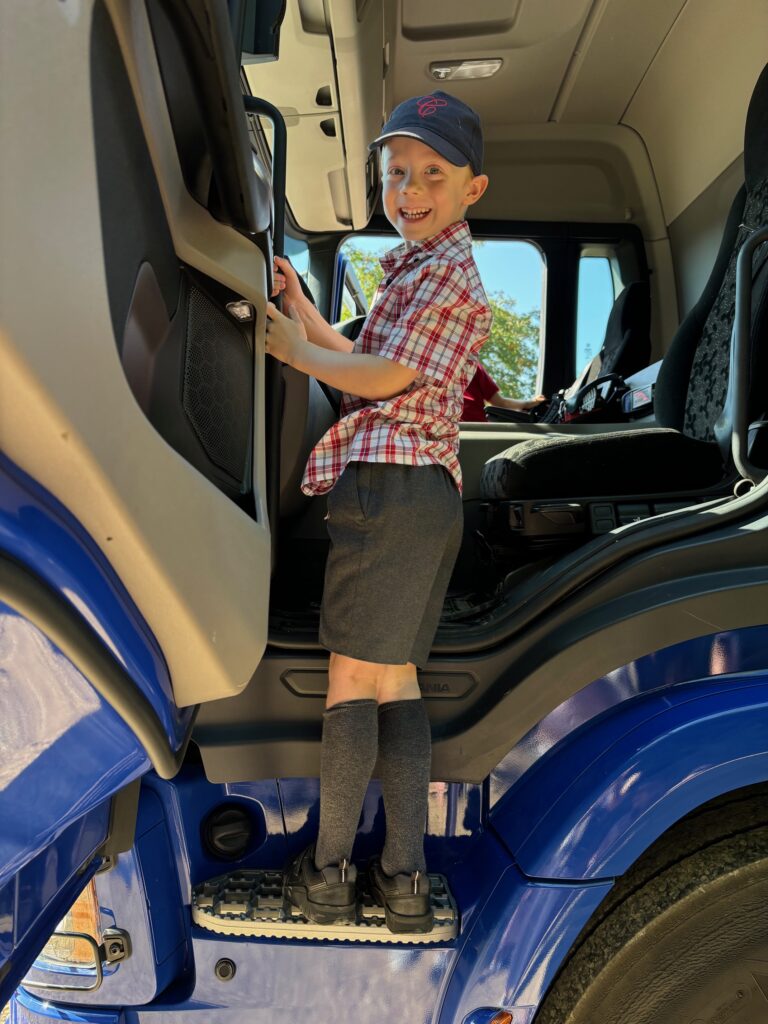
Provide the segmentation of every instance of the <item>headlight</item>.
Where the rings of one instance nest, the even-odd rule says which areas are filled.
[[[86,940],[63,934],[53,934],[38,956],[35,966],[45,969],[46,963],[52,967],[90,968],[95,969],[93,946]],[[57,927],[56,932],[83,933],[92,936],[97,946],[102,942],[101,933],[100,918],[94,882],[92,879]]]

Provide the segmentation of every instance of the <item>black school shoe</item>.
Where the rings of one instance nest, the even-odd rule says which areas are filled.
[[[370,892],[375,903],[384,908],[386,923],[390,931],[397,934],[408,933],[426,933],[432,930],[434,921],[430,895],[430,880],[427,874],[417,871],[410,874],[398,874],[390,877],[384,873],[379,859],[375,859],[369,864],[368,877]]]
[[[308,920],[320,925],[352,924],[356,923],[356,884],[357,872],[355,866],[344,862],[338,866],[330,866],[320,870],[315,867],[314,859],[315,845],[304,850],[286,869],[283,882],[283,898],[285,903],[297,907]]]

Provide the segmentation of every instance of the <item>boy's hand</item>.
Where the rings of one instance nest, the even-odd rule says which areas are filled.
[[[286,282],[284,275],[275,270],[273,273],[273,288],[269,298],[273,298],[285,290]]]
[[[277,310],[274,304],[269,302],[266,309],[267,318],[266,333],[266,352],[280,361],[289,365],[294,364],[301,349],[307,341],[306,331],[294,306],[288,305],[289,316],[285,316]]]
[[[274,277],[276,290],[273,295],[280,291],[284,293],[285,300],[289,303],[296,305],[306,300],[299,281],[298,275],[287,259],[275,255],[274,260]]]

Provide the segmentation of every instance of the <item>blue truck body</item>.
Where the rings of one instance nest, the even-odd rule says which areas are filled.
[[[659,836],[691,811],[720,795],[768,780],[768,626],[718,631],[645,655],[584,687],[540,721],[481,783],[432,783],[426,844],[429,867],[447,876],[462,917],[456,941],[420,948],[394,943],[379,946],[223,937],[191,924],[190,887],[224,870],[201,842],[200,824],[210,809],[228,803],[246,808],[255,832],[247,867],[275,868],[304,845],[316,826],[318,781],[298,778],[219,784],[208,782],[200,764],[186,763],[174,779],[159,779],[135,734],[53,642],[16,608],[0,602],[0,671],[5,692],[4,783],[0,792],[0,974],[8,998],[74,898],[101,865],[97,853],[109,834],[110,798],[134,779],[142,779],[134,843],[108,871],[95,875],[102,922],[130,933],[134,952],[124,963],[106,968],[103,986],[91,995],[19,988],[11,1003],[11,1021],[155,1022],[170,1021],[289,1022],[304,1012],[316,1020],[370,1022],[385,1019],[446,1024],[482,1024],[502,1007],[513,1012],[515,1024],[530,1022],[575,940],[613,885]],[[180,749],[193,712],[175,708],[161,651],[110,566],[79,525],[56,500],[3,458],[0,468],[0,544],[3,556],[30,571],[90,624],[157,712],[171,749]],[[383,813],[376,782],[368,790],[354,857],[373,855],[382,840]],[[234,978],[225,984],[213,969],[224,956],[237,964]],[[61,973],[39,962],[28,977],[61,983]]]

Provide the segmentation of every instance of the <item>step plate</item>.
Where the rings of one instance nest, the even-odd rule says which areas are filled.
[[[192,894],[192,914],[194,922],[205,929],[223,934],[308,940],[340,940],[356,942],[393,942],[410,945],[442,943],[456,938],[458,918],[456,906],[444,876],[430,873],[431,898],[435,922],[433,930],[425,934],[393,934],[386,925],[383,909],[375,905],[367,890],[362,890],[360,900],[361,918],[357,924],[319,925],[309,921],[295,907],[289,906],[287,914],[282,893],[283,873],[278,871],[242,870],[214,878],[195,887]]]

